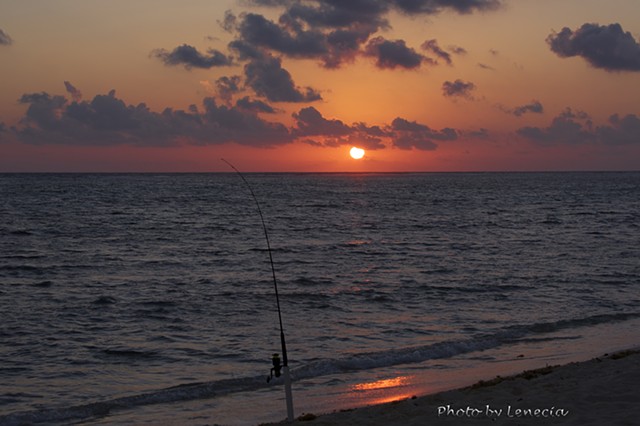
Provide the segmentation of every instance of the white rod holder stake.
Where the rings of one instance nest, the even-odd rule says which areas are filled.
[[[292,389],[291,378],[289,368],[288,366],[283,366],[283,374],[285,390],[286,401],[287,409],[287,417],[289,422],[294,422],[294,413],[293,404]]]

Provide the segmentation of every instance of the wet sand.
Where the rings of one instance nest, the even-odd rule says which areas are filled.
[[[503,378],[497,377],[465,388],[378,405],[317,416],[313,414],[300,415],[295,423],[313,426],[346,425],[397,426],[428,425],[535,425],[557,424],[568,425],[640,425],[640,351],[635,349],[601,356],[588,361],[527,371],[517,375]]]

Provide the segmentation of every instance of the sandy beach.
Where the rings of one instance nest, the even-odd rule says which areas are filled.
[[[445,425],[486,424],[525,425],[544,424],[583,425],[640,425],[640,352],[636,349],[596,357],[588,361],[527,371],[517,375],[503,378],[497,377],[465,388],[378,405],[317,416],[310,414],[300,416],[295,423],[317,426],[342,425],[369,425],[373,426],[394,425]]]

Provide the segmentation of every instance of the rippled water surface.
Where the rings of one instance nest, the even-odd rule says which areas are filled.
[[[640,319],[640,173],[485,173],[473,174],[246,174],[261,204],[271,240],[293,377],[301,384],[325,375],[417,364],[545,337],[549,333]],[[21,411],[36,419],[63,420],[64,414],[97,402],[113,409],[255,391],[264,387],[272,353],[281,351],[274,290],[264,235],[254,201],[241,179],[236,174],[0,175],[0,423],[9,423]]]

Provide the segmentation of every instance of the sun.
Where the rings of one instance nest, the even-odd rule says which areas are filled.
[[[352,147],[350,151],[350,156],[354,159],[359,159],[363,158],[365,154],[365,150],[357,147]]]

